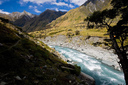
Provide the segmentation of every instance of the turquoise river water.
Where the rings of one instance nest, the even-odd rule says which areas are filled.
[[[74,63],[81,67],[81,71],[89,75],[95,79],[96,85],[126,85],[124,80],[124,76],[123,72],[118,71],[109,66],[104,64],[100,61],[92,57],[78,51],[68,48],[56,46],[51,46],[51,47],[56,49],[56,51],[57,51],[68,59],[73,63]]]

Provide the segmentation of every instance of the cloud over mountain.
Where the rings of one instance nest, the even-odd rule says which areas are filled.
[[[8,12],[4,11],[1,9],[0,8],[0,13],[7,14],[11,14]]]
[[[80,6],[81,5],[88,0],[70,0],[70,2]]]

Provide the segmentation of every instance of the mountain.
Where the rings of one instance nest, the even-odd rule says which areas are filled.
[[[52,21],[61,16],[65,14],[67,12],[63,12],[59,11],[58,12],[56,11],[47,9],[47,10],[42,13],[38,16],[32,19],[28,22],[27,22],[23,28],[23,30],[28,32],[33,31],[41,30],[44,29],[45,26]]]
[[[112,7],[110,3],[112,1],[110,0],[89,0],[84,3],[84,4],[79,7],[75,9],[73,9],[69,11],[65,14],[59,17],[55,20],[54,20],[50,23],[46,25],[47,30],[43,30],[35,32],[32,32],[28,33],[35,37],[38,38],[47,38],[45,37],[50,36],[54,37],[52,36],[64,35],[69,38],[71,38],[77,36],[81,36],[81,40],[83,40],[84,42],[85,37],[91,36],[104,37],[110,37],[107,34],[107,29],[106,31],[105,27],[101,29],[88,29],[87,27],[87,23],[89,23],[83,20],[87,18],[86,17],[91,15],[94,11],[99,11],[97,10],[101,11],[107,8],[108,9],[110,9]],[[114,22],[116,21],[120,18],[116,18],[118,19],[113,21]],[[92,42],[91,44],[93,44]]]
[[[18,12],[14,12],[9,14],[4,14],[0,13],[0,17],[2,17],[10,20],[11,21],[15,22],[17,20],[25,16],[27,20],[28,19],[35,17],[36,16],[28,12],[25,11],[25,9],[22,13]]]
[[[28,12],[24,11],[22,13],[18,12],[14,12],[9,14],[2,14],[1,12],[0,17],[2,17],[10,20],[10,22],[11,22],[15,25],[20,26],[18,27],[23,27],[25,23],[36,16],[37,15],[34,15]]]
[[[29,19],[34,17],[36,16],[28,12],[26,12],[25,9],[22,13],[18,12],[14,12],[8,15],[13,19],[10,21],[16,21],[16,20],[21,18],[25,16],[28,20]]]
[[[80,74],[80,67],[71,65],[70,64],[66,64],[66,62],[62,61],[60,55],[53,49],[49,47],[42,42],[36,41],[31,37],[29,36],[20,29],[13,25],[9,23],[7,19],[0,18],[0,69],[1,67],[0,74],[0,85],[6,85],[4,84],[11,85],[66,85],[85,85],[90,82],[90,85],[95,85],[86,78],[82,78],[85,80],[83,80],[79,77],[82,77]],[[78,74],[79,75],[81,76],[78,77]]]
[[[84,19],[95,11],[102,10],[106,8],[111,8],[110,1],[112,0],[89,0],[87,1],[82,5],[79,7],[75,9],[73,9],[69,11],[64,15],[51,22],[49,25],[51,28],[58,28],[56,27],[61,28],[71,28],[82,27],[86,27],[85,24]]]
[[[21,13],[17,12],[15,12],[11,14],[8,15],[14,18],[12,19],[15,19],[12,23],[17,26],[22,27],[30,20],[34,18],[35,17],[37,16],[35,15],[34,15],[28,12],[25,11]]]
[[[2,14],[1,12],[0,17],[2,17],[10,20],[10,22],[17,26],[22,27],[24,26],[26,22],[27,22],[37,16],[32,14],[28,12],[25,11],[25,9],[22,13],[18,12],[14,12],[7,15],[8,14]]]

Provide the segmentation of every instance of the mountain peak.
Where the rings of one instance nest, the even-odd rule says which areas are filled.
[[[48,9],[46,10],[44,11],[46,12],[55,12],[55,10]]]
[[[35,31],[45,29],[45,27],[46,25],[54,20],[59,17],[65,14],[65,12],[62,12],[48,9],[46,10],[37,17],[30,21],[26,23],[24,27],[23,26],[23,30],[28,32],[33,31]]]
[[[32,16],[33,14],[30,13],[24,10],[21,14],[21,16],[24,15]]]
[[[36,16],[24,10],[22,13],[18,12],[13,12],[9,14],[9,18],[10,16],[12,20],[10,21],[14,21],[22,17],[23,16],[27,16],[25,17],[32,18]]]
[[[27,14],[28,12],[24,10],[22,13]]]

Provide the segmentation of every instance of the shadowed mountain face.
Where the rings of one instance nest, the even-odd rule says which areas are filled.
[[[34,15],[28,12],[25,11],[21,13],[17,12],[12,12],[14,13],[8,15],[13,18],[14,18],[13,22],[11,22],[15,25],[20,26],[18,27],[23,27],[27,21],[28,21],[36,16],[37,15]]]
[[[45,26],[49,23],[62,15],[66,14],[64,13],[66,12],[60,12],[62,11],[57,12],[52,10],[47,10],[45,11],[38,16],[32,19],[28,22],[27,22],[23,28],[24,31],[28,32],[40,30],[44,29]]]
[[[28,15],[23,15],[22,17],[13,22],[12,23],[17,26],[22,27],[30,20],[34,18],[32,17],[31,17]]]

